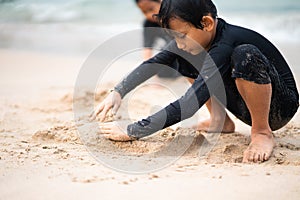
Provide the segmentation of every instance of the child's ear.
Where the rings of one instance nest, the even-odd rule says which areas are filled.
[[[203,27],[203,30],[206,31],[212,31],[214,27],[215,23],[215,20],[210,16],[203,16],[201,23]]]

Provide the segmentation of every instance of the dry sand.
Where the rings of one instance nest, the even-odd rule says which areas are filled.
[[[211,151],[204,156],[198,157],[199,147],[203,146],[208,136],[204,133],[174,126],[142,140],[124,143],[108,141],[101,137],[97,137],[89,144],[78,127],[87,125],[83,122],[77,126],[74,121],[73,108],[73,89],[76,77],[84,58],[76,58],[27,52],[20,52],[8,50],[0,50],[0,64],[1,68],[0,81],[1,94],[0,115],[0,199],[80,199],[84,198],[119,199],[219,199],[300,199],[300,133],[299,112],[287,126],[275,133],[277,145],[270,160],[260,164],[241,164],[242,155],[248,144],[250,128],[233,118],[237,125],[236,133],[231,134],[222,134]],[[130,155],[130,159],[139,158],[150,154],[149,163],[164,156],[173,156],[165,152],[161,154],[157,153],[173,141],[192,141],[191,147],[179,159],[160,170],[137,175],[120,172],[107,167],[106,163],[102,163],[95,159],[95,153],[101,153],[111,159],[118,159],[121,152]],[[169,102],[172,97],[168,96],[169,92],[160,88],[146,86],[150,92],[141,92],[132,99],[129,106],[134,105],[134,112],[128,114],[134,119],[160,108],[156,107],[149,110],[149,100],[157,100],[162,104]],[[97,90],[96,103],[104,98],[114,83],[107,83]],[[76,100],[88,106],[93,98],[92,93],[87,93]],[[298,64],[292,54],[287,54],[287,58]],[[203,110],[198,114],[203,118],[207,116],[207,111]],[[117,120],[126,120],[126,117],[119,116]],[[160,90],[160,95],[154,95],[156,90]],[[177,151],[171,148],[171,154]]]

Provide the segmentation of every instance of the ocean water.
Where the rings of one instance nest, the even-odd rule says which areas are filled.
[[[133,0],[50,0],[0,0],[0,48],[7,48],[38,51],[48,51],[57,53],[74,54],[86,54],[111,37],[120,33],[140,28],[143,20],[143,16],[135,4]],[[268,38],[275,43],[300,44],[300,0],[214,0],[220,17],[224,18],[227,22],[256,30]]]

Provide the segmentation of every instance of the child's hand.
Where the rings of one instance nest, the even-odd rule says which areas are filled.
[[[114,91],[112,91],[96,108],[90,116],[90,120],[95,120],[98,114],[100,117],[100,122],[103,122],[109,110],[112,109],[112,114],[115,115],[121,104],[121,96],[118,92]]]
[[[115,141],[121,141],[125,142],[126,141],[131,141],[136,139],[129,136],[125,133],[123,131],[115,122],[109,122],[107,123],[102,123],[100,126],[100,134],[104,134],[104,136],[108,139]]]

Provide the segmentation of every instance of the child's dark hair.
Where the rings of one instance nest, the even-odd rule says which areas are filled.
[[[169,28],[169,22],[171,18],[176,17],[188,22],[195,26],[196,28],[203,29],[203,25],[201,23],[203,16],[205,16],[209,15],[215,19],[216,19],[217,15],[217,10],[215,6],[211,0],[163,0],[160,9],[159,13],[155,15],[155,16],[157,20],[163,28]]]
[[[160,3],[162,1],[160,0],[149,0],[147,1],[152,1]],[[136,4],[137,4],[142,0],[135,0]]]

